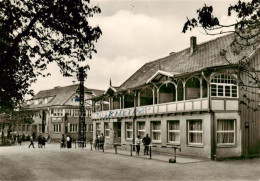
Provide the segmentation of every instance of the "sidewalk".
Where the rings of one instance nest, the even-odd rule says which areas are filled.
[[[210,161],[209,159],[199,158],[192,157],[180,155],[177,154],[176,157],[176,163],[181,164],[190,163],[203,162]],[[161,154],[157,152],[153,151],[155,152],[152,151],[152,154],[151,159],[165,162],[169,162],[169,159],[174,157],[174,155],[172,154]],[[127,156],[131,157],[130,147],[129,145],[129,150],[124,150],[120,149],[120,146],[117,150],[117,155],[120,156]],[[134,150],[132,153],[132,157],[135,158],[146,159],[150,159],[150,155],[145,155],[144,156],[143,151],[141,148],[139,156],[138,156]],[[116,154],[114,148],[110,148],[105,146],[104,154]],[[94,148],[92,148],[92,151],[95,151],[103,153],[103,150],[99,150]],[[86,145],[88,146],[84,149],[91,149],[89,144]],[[177,152],[179,152],[178,150]]]

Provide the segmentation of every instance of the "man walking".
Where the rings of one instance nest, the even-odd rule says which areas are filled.
[[[100,145],[100,149],[104,149],[104,143],[105,141],[103,133],[101,133],[100,140],[99,139]]]
[[[146,155],[148,155],[149,145],[151,142],[151,140],[148,133],[147,132],[146,137],[144,137],[142,141],[144,145],[144,155],[148,154]]]
[[[31,145],[34,149],[33,136],[31,136],[30,139],[31,142],[29,146],[28,147],[29,149]]]

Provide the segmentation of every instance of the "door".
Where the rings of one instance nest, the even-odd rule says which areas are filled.
[[[121,143],[121,122],[115,122],[113,123],[114,137],[114,143]]]

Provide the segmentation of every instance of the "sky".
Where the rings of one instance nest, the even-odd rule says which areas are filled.
[[[85,63],[90,64],[90,69],[87,73],[88,75],[84,85],[89,88],[95,89],[106,90],[109,86],[110,78],[113,86],[119,86],[131,76],[136,71],[143,65],[148,62],[167,56],[172,52],[176,52],[188,48],[190,44],[190,36],[197,36],[197,44],[216,38],[215,36],[205,35],[202,29],[195,29],[190,32],[182,33],[182,28],[188,17],[191,18],[196,17],[196,10],[202,7],[205,3],[214,7],[214,13],[219,19],[227,24],[234,22],[235,17],[227,17],[227,9],[230,4],[233,4],[237,1],[229,0],[139,0],[133,1],[131,0],[92,0],[91,4],[100,6],[102,12],[89,19],[90,23],[94,25],[98,25],[102,31],[102,36],[95,45],[97,50],[97,54],[93,54],[93,58]],[[40,78],[31,87],[36,93],[42,90],[52,89],[56,86],[63,86],[72,85],[74,80],[78,83],[76,77],[63,77],[60,72],[58,67],[54,63],[49,65],[48,70],[52,75],[46,78]]]

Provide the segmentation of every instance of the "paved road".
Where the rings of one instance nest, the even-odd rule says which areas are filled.
[[[47,144],[45,149],[41,149],[37,148],[33,149],[27,147],[30,143],[23,143],[22,147],[18,145],[10,147],[0,147],[0,180],[232,180],[260,180],[260,159],[241,160],[216,162],[207,160],[195,162],[171,164],[165,161],[158,160],[154,159],[150,160],[147,158],[130,157],[129,155],[115,154],[111,152],[94,151],[90,151],[90,149],[59,149],[59,144]]]

